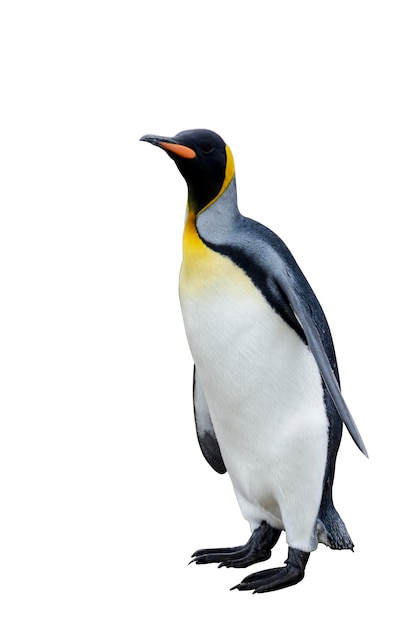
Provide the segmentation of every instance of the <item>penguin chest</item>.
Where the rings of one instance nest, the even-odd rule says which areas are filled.
[[[206,248],[198,259],[185,256],[180,277],[180,297],[187,338],[205,393],[219,445],[226,465],[233,480],[234,468],[239,468],[239,480],[259,491],[260,485],[255,485],[272,467],[277,475],[277,467],[289,460],[289,444],[295,457],[304,449],[305,456],[315,455],[314,448],[318,439],[322,465],[325,458],[328,423],[324,408],[322,382],[316,362],[304,342],[272,308],[246,274],[227,257]]]

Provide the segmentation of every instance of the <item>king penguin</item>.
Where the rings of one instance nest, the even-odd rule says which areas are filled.
[[[242,568],[267,559],[283,531],[288,545],[288,556],[283,567],[268,569],[249,575],[233,588],[263,593],[291,586],[302,580],[310,554],[320,542],[334,549],[353,549],[353,543],[333,503],[332,491],[336,459],[344,423],[359,449],[367,456],[366,448],[340,391],[338,368],[330,330],[323,311],[307,280],[289,250],[277,235],[261,224],[242,215],[238,209],[234,161],[231,151],[220,136],[210,130],[186,130],[172,137],[145,135],[140,139],[163,149],[174,162],[187,183],[188,193],[179,289],[182,313],[187,337],[194,363],[193,386],[194,413],[198,440],[204,457],[216,472],[229,474],[241,512],[250,525],[251,535],[246,545],[229,548],[200,549],[191,556],[196,564],[216,563],[220,566]]]

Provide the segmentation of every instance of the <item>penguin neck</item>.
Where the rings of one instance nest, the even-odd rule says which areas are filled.
[[[184,255],[188,254],[193,250],[202,252],[202,247],[212,244],[220,243],[227,238],[227,233],[231,231],[241,216],[237,204],[237,197],[235,176],[233,176],[229,184],[224,191],[213,202],[196,214],[194,210],[188,207],[183,237],[183,247]]]
[[[211,204],[197,215],[196,220],[196,229],[202,239],[208,243],[219,243],[228,239],[228,234],[234,227],[241,216],[238,208],[237,201],[236,179],[234,175],[224,192]]]

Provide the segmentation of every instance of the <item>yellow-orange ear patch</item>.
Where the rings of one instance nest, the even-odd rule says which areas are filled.
[[[196,157],[196,152],[190,148],[186,146],[178,144],[170,143],[162,141],[159,145],[165,150],[173,153],[181,157],[188,159],[192,159]]]

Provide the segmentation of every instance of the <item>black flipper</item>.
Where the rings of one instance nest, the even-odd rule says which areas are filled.
[[[302,328],[308,343],[309,347],[315,358],[323,380],[327,388],[341,418],[353,439],[356,444],[366,457],[368,456],[366,448],[357,427],[341,393],[340,388],[330,364],[317,328],[313,322],[309,308],[306,304],[302,294],[298,293],[297,287],[293,282],[290,273],[286,272],[279,273],[278,284],[287,297],[294,313]]]
[[[221,453],[212,422],[209,409],[204,392],[203,388],[200,382],[196,368],[194,366],[193,383],[193,391],[194,411],[196,428],[199,444],[202,452],[206,460],[216,472],[223,474],[227,471],[223,461]]]

